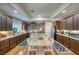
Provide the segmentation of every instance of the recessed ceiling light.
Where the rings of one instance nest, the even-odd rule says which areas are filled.
[[[39,15],[38,15],[39,17],[41,16]]]
[[[14,13],[18,13],[18,11],[14,10]]]
[[[62,13],[65,13],[66,11],[67,10],[63,10]]]

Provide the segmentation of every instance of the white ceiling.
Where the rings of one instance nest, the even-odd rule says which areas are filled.
[[[62,11],[53,18],[59,19],[67,17],[77,13],[79,13],[79,3],[73,3],[71,4],[62,10],[66,10],[65,14],[64,12],[63,14]]]
[[[10,16],[15,17],[21,19],[25,21],[25,19],[29,19],[29,17],[25,15],[21,12],[15,8],[11,5],[9,4],[1,3],[0,6],[0,12]],[[19,13],[14,13],[14,10],[17,10],[18,12]]]
[[[60,7],[61,4],[59,3],[29,3],[27,4],[19,4],[24,10],[25,8],[25,11],[29,13],[29,17],[30,15],[33,19],[33,16],[35,18],[39,16],[37,15],[43,16],[41,17],[49,18],[52,14],[53,13],[55,12],[58,7]],[[31,10],[34,10],[34,12],[31,12]]]
[[[10,4],[12,3],[9,4],[5,3],[7,4],[3,3],[5,4],[0,4],[0,11],[6,12],[4,13],[12,16],[15,17],[16,17],[25,21],[37,21],[35,20],[39,21],[36,19],[40,18],[43,20],[53,20],[53,18],[62,18],[66,16],[71,15],[77,12],[79,12],[79,6],[78,8],[79,4],[74,4],[60,3],[20,3],[12,4],[14,3]],[[61,14],[62,10],[66,10],[67,12],[63,14],[62,13]],[[19,12],[17,14],[13,12],[15,11],[13,10],[17,10]],[[31,12],[31,10],[34,10],[34,12]],[[42,21],[40,19],[38,20]],[[38,16],[39,15],[41,16]]]

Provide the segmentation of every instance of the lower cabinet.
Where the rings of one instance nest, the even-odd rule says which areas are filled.
[[[0,41],[0,54],[2,55],[6,53],[8,50],[9,52],[9,39],[4,40]]]
[[[68,37],[62,35],[58,35],[57,33],[56,37],[57,35],[57,41],[61,43],[63,45],[71,50],[77,54],[79,54],[79,40],[78,40]]]
[[[67,47],[68,48],[69,48],[69,44],[70,38],[68,37],[63,36],[62,38],[63,40],[63,45]]]
[[[16,46],[21,43],[21,42],[29,37],[29,35],[28,37],[29,33],[25,33],[27,34],[24,34],[17,36],[4,40],[0,41],[0,55],[3,55]]]
[[[79,53],[79,39],[78,42],[78,46],[77,51],[78,49],[78,55]]]
[[[56,38],[58,42],[63,43],[62,36],[61,35],[57,35],[57,38]]]
[[[3,55],[9,51],[9,46],[8,46],[4,47],[4,48],[0,50],[0,55]]]
[[[16,37],[12,37],[14,38],[10,38],[10,49],[14,48],[17,44],[16,43]]]
[[[79,40],[71,39],[70,40],[70,49],[76,53],[77,54],[79,54]]]

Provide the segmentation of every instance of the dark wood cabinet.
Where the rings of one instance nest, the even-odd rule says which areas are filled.
[[[29,37],[29,35],[28,37],[29,33],[24,33],[26,34],[19,35],[5,40],[0,41],[0,55],[2,55],[6,53],[10,50],[16,46],[21,43],[21,42]]]
[[[72,51],[76,51],[74,49],[75,45],[74,47],[74,41],[76,40],[70,39],[70,48]]]
[[[68,37],[63,36],[62,40],[63,38],[63,45],[68,48],[69,48],[69,44],[70,38]]]
[[[60,30],[61,28],[61,22],[60,21],[56,21],[55,24],[57,30]]]
[[[9,51],[9,39],[5,39],[7,40],[0,41],[0,54],[4,54],[8,52],[6,51]]]
[[[57,41],[61,43],[63,43],[63,39],[61,38],[64,38],[60,35],[57,35]]]
[[[77,54],[79,54],[79,48],[78,50],[79,46],[78,48],[78,42],[79,40],[75,40],[74,43],[74,49]]]
[[[2,29],[2,14],[0,14],[0,32]]]
[[[61,35],[58,35],[57,33],[57,41],[61,43],[63,45],[71,50],[77,54],[79,54],[79,40],[73,39],[72,38]]]
[[[11,31],[12,29],[12,18],[11,17],[7,17],[7,31]]]
[[[14,48],[17,44],[16,43],[16,37],[12,37],[14,38],[10,38],[10,49]]]
[[[66,19],[62,19],[61,22],[61,28],[62,30],[66,30],[67,28],[67,20]]]
[[[74,30],[79,30],[79,14],[75,14],[77,15],[74,15]]]
[[[0,31],[8,31],[12,30],[12,21],[11,17],[10,17],[0,14]]]
[[[7,26],[6,25],[6,16],[5,16],[1,14],[0,15],[0,31],[6,31]]]
[[[2,31],[6,31],[7,29],[7,23],[6,16],[2,15]]]
[[[16,36],[16,40],[17,46],[20,42],[20,37]]]
[[[26,31],[28,30],[28,24],[26,22],[22,22],[22,29]]]
[[[9,51],[9,47],[7,46],[5,47],[4,48],[0,50],[0,55],[3,55]]]
[[[79,40],[76,42],[78,42],[77,49],[79,55]]]
[[[70,40],[70,49],[76,53],[79,54],[79,40],[71,39]]]
[[[9,39],[4,40],[0,41],[0,49],[2,49],[7,46],[9,46]]]
[[[69,39],[70,41],[69,37],[66,37],[62,35],[58,35],[57,33],[57,41],[59,42],[68,48],[69,48]]]
[[[66,18],[67,22],[67,30],[73,30],[74,26],[73,25],[74,21],[73,23],[73,16]]]
[[[56,22],[56,27],[57,29],[66,30],[79,30],[79,14],[77,14],[63,19],[61,20],[59,21],[61,22],[57,21]]]

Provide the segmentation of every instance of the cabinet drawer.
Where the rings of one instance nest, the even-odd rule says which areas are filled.
[[[9,39],[1,41],[0,42],[0,49],[2,49],[7,46],[9,46]]]

